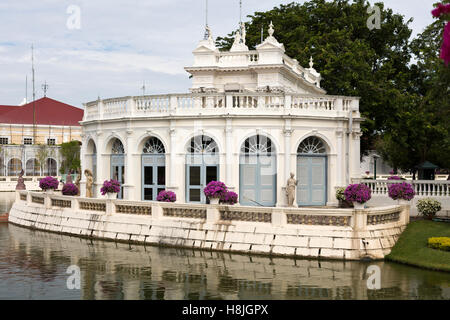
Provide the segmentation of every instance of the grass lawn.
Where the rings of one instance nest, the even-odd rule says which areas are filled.
[[[444,251],[428,248],[427,243],[428,238],[433,237],[450,237],[450,223],[436,222],[425,220],[419,220],[410,223],[402,234],[390,254],[385,258],[388,260],[407,264],[424,268],[450,272],[450,251]]]

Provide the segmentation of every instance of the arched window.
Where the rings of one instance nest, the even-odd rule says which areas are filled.
[[[311,136],[302,141],[299,146],[298,149],[297,153],[302,154],[326,154],[326,149],[325,145],[321,139],[313,136]]]
[[[272,153],[274,151],[274,147],[272,145],[272,141],[268,138],[265,136],[260,135],[256,135],[247,139],[244,143],[241,148],[241,153],[246,154],[254,155],[258,154],[263,155]]]
[[[17,158],[12,158],[14,159],[10,159],[8,163],[8,175],[11,176],[18,176],[20,173],[22,169],[22,162],[21,160]]]
[[[40,166],[38,160],[34,158],[27,160],[26,165],[26,176],[39,176],[40,174]]]
[[[111,153],[114,154],[124,154],[125,152],[124,147],[122,143],[119,139],[115,139],[114,144],[113,142]]]
[[[144,154],[163,154],[165,153],[165,149],[163,144],[158,138],[154,137],[152,137],[147,140],[144,146],[143,151]]]
[[[51,158],[47,158],[46,163],[46,175],[51,176],[57,176],[57,164],[56,160]]]
[[[202,136],[197,136],[192,138],[187,148],[187,152],[195,154],[216,153],[218,152],[218,147],[215,141],[211,138],[207,136],[201,135]]]

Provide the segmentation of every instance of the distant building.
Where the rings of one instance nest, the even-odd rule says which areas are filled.
[[[23,168],[26,176],[32,176],[49,175],[56,176],[60,165],[59,144],[75,140],[81,141],[81,127],[79,123],[83,117],[83,110],[49,98],[45,97],[21,106],[14,106],[0,105],[0,176],[17,176]],[[33,112],[36,116],[33,122]]]

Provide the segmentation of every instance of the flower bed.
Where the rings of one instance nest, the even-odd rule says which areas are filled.
[[[420,213],[426,217],[430,219],[434,217],[436,213],[440,211],[442,209],[441,204],[440,202],[430,198],[426,198],[424,199],[420,199],[417,204],[417,208]]]
[[[157,197],[157,201],[162,202],[176,202],[176,195],[174,192],[170,191],[168,191],[164,190],[159,193]]]
[[[409,201],[413,199],[415,195],[415,192],[411,184],[409,184],[405,182],[401,183],[398,183],[392,184],[388,186],[388,196],[394,200],[405,200]]]
[[[369,187],[363,184],[351,184],[346,188],[344,193],[346,201],[351,202],[356,202],[362,204],[370,200],[371,198],[371,191]]]
[[[120,183],[116,180],[110,179],[112,180],[108,180],[104,181],[102,188],[100,190],[102,195],[106,195],[108,193],[119,193],[120,191]]]
[[[59,185],[59,181],[57,179],[50,176],[49,176],[40,180],[39,185],[40,188],[45,191],[48,190],[53,190],[57,189]]]
[[[428,239],[428,247],[445,251],[450,251],[450,237],[433,237]]]
[[[70,196],[74,196],[78,195],[78,191],[79,191],[77,186],[71,183],[67,184],[65,184],[62,189],[62,194],[65,195]]]

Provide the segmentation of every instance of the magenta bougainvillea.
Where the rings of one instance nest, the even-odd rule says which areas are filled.
[[[369,187],[363,184],[352,184],[348,186],[344,192],[345,197],[347,202],[353,202],[364,203],[370,200],[371,198],[371,191]]]
[[[106,195],[108,193],[119,193],[120,191],[120,183],[116,180],[110,179],[112,180],[108,180],[104,181],[102,188],[100,190],[102,195]]]
[[[224,182],[218,181],[211,181],[204,189],[204,193],[206,197],[211,198],[220,198],[226,195],[228,189]]]
[[[78,193],[78,188],[75,184],[69,183],[64,185],[62,189],[62,193],[63,195],[72,196],[76,196]]]
[[[176,194],[174,193],[175,192],[169,191],[164,190],[160,192],[157,197],[157,201],[162,202],[175,202],[176,200]]]
[[[411,184],[409,184],[405,182],[401,183],[395,183],[388,186],[388,196],[394,200],[405,200],[409,201],[413,199],[415,194],[415,192]]]
[[[53,190],[57,189],[59,185],[59,181],[56,178],[49,176],[40,180],[39,185],[40,188],[45,191],[46,190],[48,190],[53,189]]]
[[[231,191],[227,191],[224,196],[221,197],[220,202],[220,203],[224,204],[233,205],[237,203],[238,199],[238,194],[236,193]]]
[[[443,35],[443,42],[441,48],[440,57],[444,62],[447,67],[450,62],[450,22],[447,22],[444,28]],[[447,20],[448,21],[450,17],[450,4],[446,4],[440,3],[432,12],[433,17],[438,18],[443,18]]]

